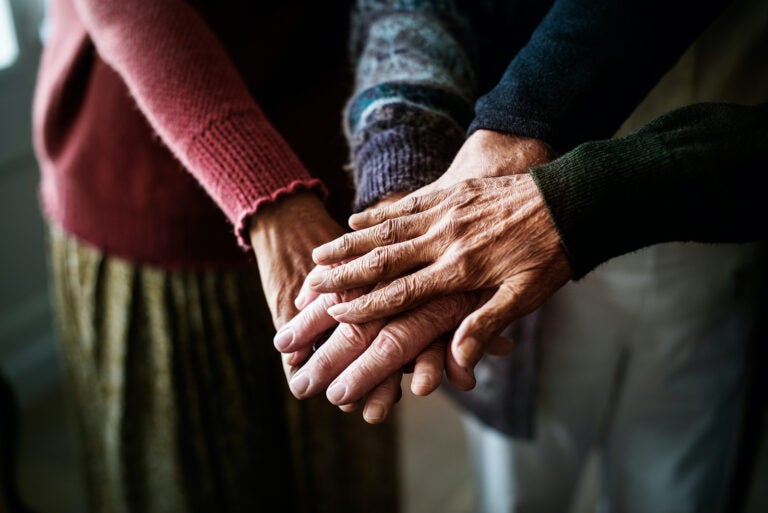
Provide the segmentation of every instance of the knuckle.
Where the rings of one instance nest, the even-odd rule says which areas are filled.
[[[327,352],[321,351],[317,351],[312,357],[312,363],[314,367],[317,374],[322,375],[327,375],[331,373],[334,369],[334,365],[333,360]]]
[[[359,325],[353,324],[348,324],[344,323],[339,325],[340,336],[342,336],[346,346],[347,347],[358,353],[362,353],[368,346],[369,341],[366,339],[365,334]]]
[[[397,241],[397,229],[396,222],[392,219],[388,219],[376,227],[376,236],[377,242],[381,245],[390,245]]]
[[[377,273],[385,273],[387,266],[387,260],[388,252],[386,248],[378,247],[373,250],[370,255],[369,268],[373,271]]]
[[[463,283],[469,274],[471,267],[464,254],[459,251],[453,251],[445,256],[443,266],[443,270],[450,281],[454,282]]]
[[[467,193],[471,190],[471,179],[467,179],[459,182],[454,186],[454,194],[458,193],[458,195],[463,195]]]
[[[471,191],[475,191],[481,188],[483,184],[483,180],[478,178],[471,178],[465,181],[466,186],[466,190]]]
[[[389,362],[395,362],[399,365],[406,363],[406,350],[404,337],[403,333],[391,328],[387,328],[380,333],[373,346],[374,352],[381,360]]]
[[[348,253],[352,248],[352,238],[351,234],[345,234],[339,238],[336,245],[336,251],[340,253]]]
[[[373,222],[373,223],[378,224],[387,218],[387,208],[379,208],[370,212],[369,211],[369,215]]]
[[[460,233],[459,224],[454,215],[449,214],[449,215],[443,217],[434,227],[434,236],[441,238],[452,238]]]
[[[353,263],[350,263],[333,268],[329,273],[326,282],[327,286],[332,287],[337,287],[342,284],[346,283],[350,280]]]
[[[402,279],[400,279],[395,281],[386,287],[383,292],[385,301],[389,304],[395,306],[401,306],[407,302],[409,294],[414,293],[414,287],[411,286],[409,281]]]
[[[410,215],[418,212],[419,210],[420,202],[419,198],[415,196],[411,196],[403,200],[403,205],[402,210],[404,214]]]

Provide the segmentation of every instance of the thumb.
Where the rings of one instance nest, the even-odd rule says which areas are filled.
[[[465,318],[455,332],[450,347],[451,355],[461,367],[470,368],[474,366],[487,351],[495,354],[509,352],[512,347],[512,341],[498,336],[512,321],[526,313],[521,297],[513,281],[505,281],[489,300],[474,312]]]

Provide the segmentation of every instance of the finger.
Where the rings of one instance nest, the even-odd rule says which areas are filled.
[[[512,321],[528,312],[521,310],[520,296],[512,282],[507,281],[503,283],[488,301],[466,318],[462,322],[454,334],[451,343],[450,350],[457,363],[463,367],[473,367],[486,351],[486,348],[494,343],[499,335]]]
[[[284,353],[289,353],[302,349],[309,348],[322,333],[339,323],[326,313],[328,308],[339,302],[340,298],[335,294],[323,294],[310,304],[287,323],[281,327],[274,336],[273,343],[277,350]]]
[[[446,338],[441,336],[433,342],[420,354],[416,357],[414,366],[413,375],[411,382],[411,391],[418,396],[426,396],[433,392],[438,388],[441,381],[445,364],[445,354],[447,343]]]
[[[396,202],[378,209],[373,209],[354,214],[349,219],[349,226],[355,230],[367,228],[381,223],[389,219],[411,215],[428,210],[441,202],[448,195],[445,189],[418,195],[410,195]]]
[[[311,289],[309,285],[309,281],[315,273],[321,272],[320,266],[316,266],[306,277],[297,296],[294,301],[296,308],[300,311],[315,300],[319,295],[319,293]]]
[[[321,273],[332,267],[331,266],[321,265],[316,265],[307,275],[304,280],[297,296],[294,302],[297,309],[302,310],[319,296],[317,292],[311,289],[309,283],[318,273]]]
[[[308,359],[311,356],[312,352],[311,348],[306,348],[292,352],[284,354],[284,360],[288,365],[301,367]]]
[[[448,380],[451,385],[461,391],[468,391],[474,388],[476,384],[476,380],[473,367],[464,367],[459,364],[454,357],[449,345],[446,350],[445,356],[446,360],[445,367],[445,373]]]
[[[370,292],[354,300],[338,304],[328,309],[328,314],[340,322],[361,323],[384,317],[389,317],[417,306],[437,296],[446,295],[461,288],[462,281],[450,279],[450,271],[440,264],[435,264],[395,280],[384,287]]]
[[[354,232],[347,233],[335,240],[322,245],[314,249],[312,255],[314,261],[318,264],[328,265],[337,263],[347,259],[367,253],[375,248],[394,244],[418,237],[427,231],[432,223],[432,216],[422,213],[421,214],[387,220],[376,226]]]
[[[402,396],[401,382],[402,378],[402,372],[397,372],[386,378],[382,383],[375,387],[367,397],[363,413],[364,420],[370,424],[375,424],[383,422],[387,417],[392,407],[399,401]]]
[[[387,246],[377,247],[363,256],[344,264],[314,275],[309,286],[314,290],[320,292],[339,292],[353,288],[372,285],[388,279],[402,275],[416,267],[432,262],[435,256],[430,242],[425,236]]]
[[[385,321],[377,321],[360,325],[340,324],[329,338],[309,359],[289,383],[290,391],[298,398],[310,397],[320,392],[346,368],[362,354],[384,325]],[[335,405],[350,403],[356,401],[360,397],[347,401],[341,401]]]
[[[281,355],[281,362],[284,373],[287,381],[290,381],[300,369],[300,366],[295,364],[289,363],[286,355]]]
[[[452,386],[463,391],[468,391],[474,388],[476,384],[476,379],[474,373],[474,366],[462,366],[457,361],[451,349],[453,347],[448,343],[446,349],[445,375]],[[474,301],[474,307],[466,312],[465,316],[470,315],[476,307],[488,301],[493,295],[494,291],[490,289],[485,289],[470,293]]]
[[[380,331],[367,349],[350,365],[344,369],[328,389],[326,395],[332,404],[341,404],[358,400],[380,383],[388,376],[398,371],[419,354],[441,335],[453,329],[463,318],[477,307],[476,296],[465,294],[455,294],[447,297],[440,298],[397,317],[388,322]]]
[[[359,402],[356,402],[347,404],[343,405],[340,405],[339,408],[342,412],[348,413],[356,411],[359,407]]]

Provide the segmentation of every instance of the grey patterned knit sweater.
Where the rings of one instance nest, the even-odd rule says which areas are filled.
[[[609,138],[640,101],[728,2],[724,0],[643,0],[558,0],[554,2],[523,0],[357,0],[352,24],[351,57],[356,66],[354,93],[345,111],[344,126],[351,149],[350,167],[354,174],[357,193],[354,209],[361,210],[391,192],[415,190],[439,177],[447,168],[469,131],[488,129],[542,139],[562,153],[587,140]]]

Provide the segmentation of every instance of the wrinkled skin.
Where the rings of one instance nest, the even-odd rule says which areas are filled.
[[[389,322],[383,319],[366,325],[341,324],[327,315],[326,309],[334,304],[352,299],[367,291],[371,287],[335,294],[318,295],[303,286],[295,302],[290,304],[286,291],[295,290],[298,284],[295,280],[287,287],[281,290],[279,285],[286,282],[276,278],[287,272],[297,277],[305,273],[306,263],[297,253],[291,256],[270,251],[267,262],[261,261],[262,279],[270,281],[265,286],[265,291],[273,291],[274,299],[269,301],[273,312],[302,312],[287,324],[284,317],[277,318],[275,324],[280,328],[274,342],[277,349],[283,352],[283,360],[292,393],[299,398],[309,397],[325,390],[331,380],[353,362],[349,371],[355,384],[349,392],[331,402],[345,411],[353,411],[359,402],[364,401],[363,417],[369,424],[384,421],[393,405],[402,397],[400,385],[405,367],[412,367],[413,377],[410,388],[416,395],[426,395],[437,389],[446,366],[456,385],[466,389],[474,387],[474,378],[465,371],[445,363],[446,340],[439,336],[451,328],[441,316],[441,324],[434,323],[435,316],[443,307],[438,303],[413,314],[403,315]],[[400,352],[400,358],[387,358],[385,367],[375,366],[375,373],[368,372],[370,352],[358,362],[354,360],[369,346],[386,351]],[[297,227],[321,218],[317,209],[303,209],[307,206],[302,202],[302,215],[294,221]],[[260,237],[258,244],[274,244],[287,231],[280,227],[280,215],[276,215],[275,230],[271,238]],[[288,261],[300,262],[305,266],[300,270],[290,270],[285,266]],[[300,212],[286,207],[279,213],[283,216],[295,215]],[[398,195],[379,202],[378,206],[383,206],[402,196]],[[328,339],[318,348],[316,342],[321,336]],[[311,259],[309,250],[305,256]]]
[[[334,334],[304,366],[309,383],[292,383],[292,391],[299,397],[308,397],[320,392],[330,384],[327,395],[332,404],[342,404],[357,401],[384,380],[401,371],[403,364],[415,361],[412,392],[423,396],[436,389],[442,377],[443,367],[450,382],[459,389],[468,390],[474,386],[473,366],[480,357],[464,358],[460,364],[455,351],[441,352],[451,331],[493,295],[493,288],[444,295],[414,309],[388,319],[384,316],[362,323],[342,323],[338,335]],[[450,187],[466,178],[488,176],[501,176],[525,172],[529,166],[549,161],[553,155],[550,149],[539,141],[480,130],[467,140],[449,169],[440,179],[408,196],[428,195]],[[374,286],[380,289],[385,285],[372,278],[362,287],[336,290],[319,296],[322,301],[290,322],[290,345],[279,344],[276,336],[276,348],[287,353],[304,354],[321,332],[336,321],[326,312],[331,305],[351,301]],[[306,307],[320,292],[309,285],[316,277],[358,255],[352,255],[348,258],[331,259],[332,264],[318,266],[306,279],[296,305]],[[483,353],[504,354],[511,350],[513,342],[493,336],[483,347]],[[393,403],[379,405],[387,413]],[[375,207],[383,207],[397,196]]]
[[[263,206],[251,220],[249,234],[256,259],[264,293],[276,329],[280,329],[299,312],[293,301],[300,290],[305,278],[315,266],[311,258],[311,252],[313,248],[344,233],[343,228],[336,223],[328,213],[319,198],[312,192],[300,192],[280,199],[275,203]],[[391,376],[370,392],[370,400],[388,403],[392,400],[395,389],[399,394],[399,377]],[[301,367],[301,363],[310,355],[311,346],[291,355],[282,355],[283,368],[287,379],[291,379]],[[352,408],[345,405],[346,410]]]
[[[310,289],[326,292],[364,286],[371,282],[391,280],[387,286],[331,308],[327,313],[341,322],[362,323],[408,310],[433,298],[459,292],[491,289],[495,291],[492,297],[476,311],[464,319],[454,335],[451,350],[461,366],[475,365],[486,348],[510,322],[534,310],[571,278],[571,270],[543,200],[530,174],[465,180],[447,189],[408,198],[386,207],[352,216],[350,224],[359,231],[348,234],[317,249],[313,256],[318,263],[328,265],[360,255],[356,260],[311,275]]]

